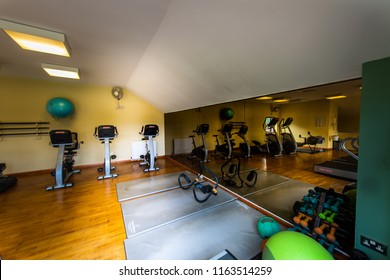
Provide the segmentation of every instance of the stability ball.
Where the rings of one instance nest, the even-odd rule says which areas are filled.
[[[55,118],[64,118],[70,116],[74,111],[74,106],[72,102],[67,99],[59,97],[56,97],[51,99],[47,102],[46,107],[47,112]]]
[[[259,234],[262,239],[268,238],[272,236],[280,231],[280,226],[273,218],[266,216],[262,216],[258,221],[258,226],[257,224]]]
[[[234,116],[234,110],[231,108],[225,108],[220,111],[220,118],[223,120],[229,120],[233,118]]]
[[[333,256],[319,243],[313,239],[306,235],[298,232],[292,231],[282,231],[275,234],[269,238],[265,245],[262,255],[262,260],[334,260]]]

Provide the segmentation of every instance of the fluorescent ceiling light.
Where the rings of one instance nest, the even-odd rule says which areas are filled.
[[[42,63],[41,65],[44,70],[51,76],[58,77],[76,79],[80,79],[79,72],[78,68],[76,68],[64,66],[55,65]]]
[[[344,95],[338,94],[340,95],[326,96],[325,98],[330,100],[335,99],[346,98],[346,96]]]
[[[264,96],[256,98],[258,100],[269,100],[274,99],[270,96]]]
[[[65,35],[61,33],[56,32],[34,27],[0,19],[0,28],[4,30],[20,47],[26,50],[29,50],[58,55],[63,56],[70,57],[70,48],[67,42]]]
[[[290,99],[282,98],[275,98],[274,100],[273,98],[273,102],[280,103],[284,102],[288,102],[289,100]]]

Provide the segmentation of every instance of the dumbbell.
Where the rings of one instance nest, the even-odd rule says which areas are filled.
[[[308,216],[305,216],[304,219],[301,220],[300,223],[304,228],[308,228],[308,224],[311,219],[312,221],[312,217]]]
[[[336,223],[332,223],[330,231],[326,236],[329,241],[334,242],[336,241],[335,233],[337,228],[338,228],[338,225]]]
[[[323,207],[326,209],[330,209],[332,202],[333,204],[334,198],[333,196],[328,196],[330,197],[327,197],[325,202],[323,203]]]
[[[336,212],[332,212],[331,215],[327,216],[326,219],[329,223],[333,223],[334,221],[334,217],[338,214]]]
[[[317,193],[313,190],[309,190],[309,193],[303,197],[303,200],[306,202],[311,202],[311,197],[315,195]]]
[[[336,202],[329,208],[334,212],[338,212],[339,210],[339,206],[343,203],[343,199],[341,198],[336,198]]]
[[[301,219],[305,217],[306,216],[302,213],[299,213],[298,215],[293,218],[293,220],[296,224],[300,224]]]
[[[319,227],[314,228],[314,230],[317,234],[322,235],[324,231],[329,225],[325,223],[324,223]]]
[[[328,215],[333,212],[329,211],[331,210],[325,210],[325,211],[319,214],[319,216],[321,219],[326,220],[327,216]]]
[[[305,203],[304,206],[300,207],[300,211],[303,213],[305,213],[309,215],[313,215],[314,213],[314,207],[313,205],[309,203]]]
[[[320,193],[316,193],[315,195],[311,197],[310,201],[312,202],[310,203],[317,204],[318,203],[318,199],[319,199],[321,194]]]

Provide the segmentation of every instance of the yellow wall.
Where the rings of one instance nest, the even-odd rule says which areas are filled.
[[[332,143],[329,139],[329,129],[330,121],[329,123],[330,109],[330,101],[326,100],[320,100],[316,101],[306,102],[291,104],[285,104],[280,106],[280,117],[282,118],[293,117],[293,122],[290,128],[294,135],[297,142],[302,142],[305,140],[303,138],[299,138],[299,134],[303,137],[307,137],[309,132],[314,136],[321,136],[325,138],[325,142],[319,146],[323,148],[328,148],[332,147]]]
[[[151,123],[159,125],[161,135],[156,138],[158,155],[165,155],[164,133],[164,114],[128,91],[124,90],[124,97],[119,102],[123,109],[117,109],[118,103],[111,95],[111,87],[84,85],[74,82],[51,82],[17,78],[8,78],[0,77],[0,93],[1,99],[0,122],[27,122],[46,121],[50,122],[50,129],[68,129],[78,133],[79,140],[85,142],[81,146],[75,161],[75,166],[79,165],[103,163],[104,155],[104,146],[93,135],[95,126],[106,124],[111,124],[117,127],[120,136],[111,142],[111,151],[117,156],[117,160],[129,160],[131,155],[131,142],[141,140],[139,132],[144,124]],[[57,150],[49,145],[50,140],[48,136],[37,137],[33,136],[5,136],[0,139],[0,162],[5,162],[7,166],[6,173],[15,173],[39,170],[51,169],[55,167]],[[53,97],[63,97],[68,99],[75,105],[75,112],[72,117],[56,120],[46,112],[46,102]]]

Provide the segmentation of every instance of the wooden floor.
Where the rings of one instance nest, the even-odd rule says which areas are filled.
[[[74,187],[46,192],[45,187],[54,183],[54,178],[47,172],[40,172],[19,176],[17,185],[0,195],[0,255],[2,259],[23,260],[45,260],[49,259],[68,260],[125,260],[125,255],[123,242],[126,238],[120,205],[117,199],[116,188],[116,183],[151,176],[180,171],[185,169],[183,165],[187,166],[191,169],[196,169],[196,161],[188,160],[186,156],[176,157],[180,164],[169,158],[158,158],[159,171],[144,173],[137,162],[130,162],[113,164],[117,167],[118,178],[97,181],[98,172],[95,167],[85,167],[80,174],[76,174],[70,179],[74,183]],[[256,155],[249,159],[243,159],[246,165],[282,175],[297,180],[340,191],[349,181],[342,180],[321,175],[312,172],[312,164],[343,156],[342,152],[333,150],[313,155],[302,153],[274,158],[261,155]],[[225,161],[221,158],[215,157],[208,164],[215,169]]]

